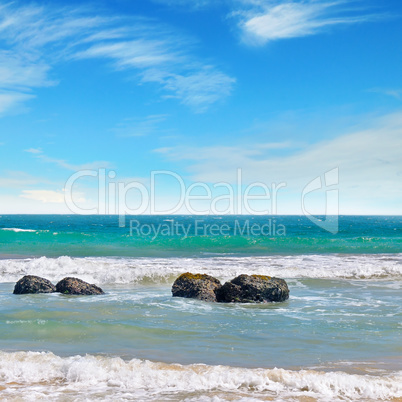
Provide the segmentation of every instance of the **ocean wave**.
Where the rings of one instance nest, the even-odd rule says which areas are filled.
[[[31,229],[12,228],[2,228],[0,229],[4,231],[21,232],[37,232],[37,230]]]
[[[360,375],[341,372],[324,372],[315,370],[255,369],[220,366],[210,366],[202,364],[185,365],[160,363],[136,359],[125,361],[118,357],[109,357],[88,355],[84,356],[59,357],[50,352],[0,352],[0,390],[5,400],[12,397],[38,399],[50,397],[54,400],[94,400],[98,399],[185,400],[233,400],[233,396],[247,398],[247,400],[258,400],[262,397],[272,400],[292,400],[302,398],[311,398],[318,401],[353,400],[376,401],[402,397],[402,372],[396,372],[385,375]]]
[[[387,255],[315,255],[255,257],[218,257],[196,258],[114,258],[96,257],[76,258],[64,256],[57,258],[50,258],[46,257],[22,259],[8,259],[0,260],[0,282],[15,282],[24,275],[34,275],[43,276],[53,281],[57,281],[66,276],[77,276],[84,280],[101,284],[160,283],[172,283],[177,276],[185,272],[196,272],[205,273],[226,280],[241,274],[262,274],[290,279],[302,279],[306,278],[321,279],[402,279],[402,254]]]

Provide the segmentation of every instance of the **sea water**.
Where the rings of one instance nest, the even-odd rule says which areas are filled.
[[[304,217],[275,217],[271,222],[271,233],[235,234],[235,224],[267,224],[268,217],[193,217],[185,216],[131,217],[143,225],[184,224],[191,228],[187,234],[182,230],[154,237],[153,233],[130,233],[129,218],[121,228],[117,216],[50,216],[9,215],[0,217],[0,399],[13,400],[47,399],[58,400],[167,400],[171,401],[272,400],[324,401],[341,400],[395,400],[402,397],[402,229],[402,217],[339,217],[339,233],[331,234],[316,226]],[[221,304],[171,297],[171,285],[177,276],[187,271],[211,274],[223,282],[241,274],[263,274],[287,279],[291,297],[284,303],[248,304]],[[66,276],[74,276],[103,287],[105,295],[83,297],[58,294],[12,295],[15,281],[28,274],[46,277],[55,283]],[[203,224],[227,224],[230,231],[223,234],[196,233],[194,220],[203,220]],[[273,230],[272,224],[284,226],[286,234],[279,234]]]

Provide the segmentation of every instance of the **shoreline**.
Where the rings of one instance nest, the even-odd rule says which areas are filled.
[[[346,361],[343,359],[340,361],[324,362],[318,365],[313,365],[309,364],[303,365],[273,365],[269,366],[253,365],[235,365],[215,363],[193,362],[183,362],[161,359],[150,358],[124,354],[119,355],[115,353],[77,353],[73,354],[63,353],[58,353],[40,348],[26,349],[8,349],[0,349],[0,353],[5,353],[11,355],[21,353],[29,353],[50,354],[63,359],[90,356],[95,358],[108,359],[113,359],[118,358],[127,363],[133,360],[136,360],[169,366],[177,366],[188,367],[192,366],[209,367],[225,367],[243,370],[270,370],[281,369],[292,372],[309,371],[313,371],[319,373],[334,373],[341,372],[350,375],[367,375],[377,377],[386,376],[392,373],[402,373],[402,357],[393,356],[383,357],[376,361],[372,359],[368,360],[360,359],[357,361]]]
[[[383,256],[385,257],[394,256],[402,257],[402,251],[398,252],[380,252],[372,253],[364,252],[360,253],[346,252],[299,252],[291,253],[287,252],[275,253],[263,253],[259,254],[251,253],[231,253],[207,252],[197,255],[192,254],[187,255],[173,254],[168,256],[164,255],[108,255],[75,255],[66,253],[62,253],[54,255],[38,254],[30,254],[0,253],[0,260],[11,259],[26,259],[31,258],[38,259],[44,257],[44,258],[55,259],[62,257],[67,257],[77,259],[97,258],[114,259],[174,259],[204,259],[215,258],[219,259],[230,258],[250,258],[252,257],[259,258],[299,257],[327,256],[346,257],[357,257],[374,256],[378,257]]]
[[[136,359],[125,361],[117,357],[108,358],[89,355],[62,358],[53,354],[15,352],[15,356],[6,356],[0,351],[0,357],[11,359],[13,370],[6,381],[0,381],[0,393],[5,397],[18,395],[21,399],[32,396],[33,391],[37,397],[47,398],[51,396],[53,400],[62,400],[66,397],[76,400],[123,399],[128,400],[177,401],[211,397],[218,401],[228,401],[244,397],[253,400],[284,400],[308,401],[335,400],[353,400],[376,401],[381,400],[398,401],[402,399],[402,372],[390,372],[379,374],[366,373],[350,374],[339,370],[326,372],[303,368],[299,370],[288,370],[280,368],[265,369],[261,368],[252,369],[215,365],[191,364],[187,365],[162,363]],[[8,367],[0,358],[0,372]]]

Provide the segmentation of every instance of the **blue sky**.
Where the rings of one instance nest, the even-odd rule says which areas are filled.
[[[225,195],[225,189],[213,186],[224,181],[237,192],[256,182],[264,183],[270,190],[274,184],[285,183],[278,194],[275,209],[270,201],[270,213],[300,214],[303,189],[313,180],[334,169],[338,169],[339,212],[345,214],[402,214],[402,5],[400,1],[238,0],[117,0],[92,2],[76,1],[0,2],[0,213],[70,213],[65,201],[66,183],[73,174],[80,171],[106,169],[108,189],[134,182],[151,192],[151,171],[167,170],[181,177],[186,188],[196,182],[206,183],[214,197]],[[73,200],[80,209],[90,211],[99,206],[99,176],[78,177],[73,186]],[[160,212],[177,202],[180,186],[174,175],[159,174],[156,195]],[[318,189],[304,200],[310,213],[325,213],[325,189]],[[142,201],[137,187],[126,192],[131,211],[137,210]],[[265,212],[264,199],[255,201],[256,210]],[[208,211],[209,200],[199,201],[199,210]],[[250,194],[262,194],[263,189],[256,186]],[[99,211],[113,212],[107,202]],[[192,194],[206,194],[199,185]],[[242,184],[238,184],[238,169],[242,169]],[[179,207],[176,212],[189,212]]]

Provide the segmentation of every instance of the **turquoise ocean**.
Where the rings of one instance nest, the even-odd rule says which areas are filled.
[[[0,400],[26,400],[79,401],[104,400],[177,401],[402,401],[402,216],[339,216],[339,233],[330,233],[301,216],[128,216],[122,222],[117,216],[35,215],[2,215],[0,219]],[[262,274],[287,279],[291,297],[284,303],[251,304],[219,304],[171,297],[172,282],[183,272],[204,273],[217,277],[223,282],[241,274]],[[67,276],[74,276],[103,287],[105,294],[100,296],[70,296],[58,294],[12,295],[16,280],[27,274],[42,276],[56,282]]]

